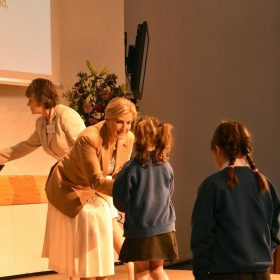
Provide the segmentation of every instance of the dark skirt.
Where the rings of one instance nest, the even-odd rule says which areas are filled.
[[[178,250],[175,232],[170,232],[168,233],[160,234],[160,235],[141,238],[126,238],[122,246],[119,257],[119,260],[123,262],[143,261],[162,260],[173,260],[178,259]]]

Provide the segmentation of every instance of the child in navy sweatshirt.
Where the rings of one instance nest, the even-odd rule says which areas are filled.
[[[251,156],[252,142],[249,132],[243,124],[237,122],[223,121],[215,130],[211,144],[214,160],[220,171],[211,175],[203,181],[199,188],[192,216],[191,250],[193,254],[193,273],[196,280],[203,280],[207,279],[216,280],[270,280],[269,269],[272,264],[272,253],[280,243],[279,232],[279,219],[280,201],[276,190],[270,181],[259,172]]]
[[[152,279],[169,279],[163,268],[164,260],[173,260],[178,258],[178,252],[175,234],[175,211],[171,199],[174,188],[174,177],[172,168],[168,161],[168,154],[172,144],[171,125],[167,123],[160,123],[155,117],[142,117],[136,122],[135,129],[135,143],[134,145],[136,156],[125,164],[116,177],[113,188],[113,201],[116,208],[120,211],[125,213],[124,230],[125,240],[121,249],[119,260],[125,262],[134,262],[134,270],[135,280],[142,279],[149,279],[149,275]]]

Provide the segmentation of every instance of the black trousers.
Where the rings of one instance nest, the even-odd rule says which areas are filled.
[[[207,280],[271,280],[269,271],[266,271],[266,272],[247,274],[213,274],[211,272],[207,278]]]

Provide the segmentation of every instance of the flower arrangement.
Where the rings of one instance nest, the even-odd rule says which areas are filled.
[[[129,98],[131,94],[127,94],[125,91],[127,86],[123,84],[118,86],[117,85],[117,77],[115,73],[109,73],[109,70],[107,66],[103,67],[99,73],[97,71],[95,67],[88,61],[86,63],[90,72],[89,76],[86,72],[79,72],[77,75],[79,81],[75,83],[73,88],[65,93],[63,93],[63,97],[67,99],[70,107],[77,111],[83,119],[86,126],[94,125],[100,121],[104,120],[105,109],[110,100],[116,97],[122,97]]]

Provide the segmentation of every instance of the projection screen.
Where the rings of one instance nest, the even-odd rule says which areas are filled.
[[[49,79],[58,86],[60,85],[60,57],[59,53],[60,49],[59,18],[59,5],[60,1],[54,0],[30,0],[26,1],[20,0],[0,0],[0,19],[1,29],[0,33],[1,37],[0,52],[1,56],[0,63],[0,83],[4,84],[21,85],[28,85],[32,79],[40,77]]]

